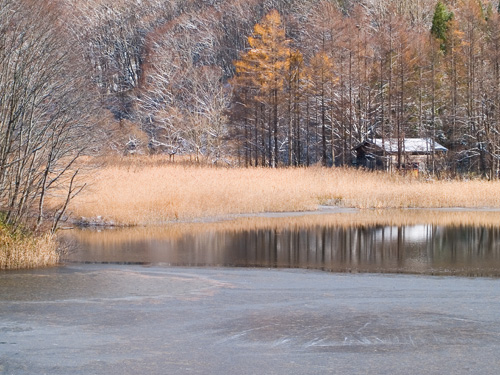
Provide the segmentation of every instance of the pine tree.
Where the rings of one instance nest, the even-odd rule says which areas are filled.
[[[444,52],[446,51],[447,33],[449,27],[449,23],[453,17],[453,13],[448,11],[445,5],[439,0],[436,5],[432,23],[431,32],[434,36],[441,41],[440,46],[441,50]]]

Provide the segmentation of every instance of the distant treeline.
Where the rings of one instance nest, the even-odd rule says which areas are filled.
[[[21,12],[31,31],[40,28],[49,30],[56,43],[38,39],[39,64],[55,66],[51,56],[44,62],[43,57],[58,53],[66,65],[40,74],[51,84],[62,78],[58,69],[77,84],[77,93],[64,93],[65,103],[72,97],[78,105],[70,105],[78,114],[70,116],[90,132],[77,135],[82,144],[93,151],[111,148],[119,152],[166,153],[172,156],[188,154],[215,163],[270,166],[323,164],[328,165],[351,165],[353,147],[367,138],[431,137],[448,148],[446,168],[450,173],[472,173],[498,178],[500,147],[500,27],[497,2],[487,0],[423,1],[389,0],[384,1],[298,0],[101,0],[55,0],[42,2],[31,0],[0,0],[0,28],[13,30],[14,14]],[[0,102],[2,140],[9,120],[24,127],[28,120],[7,119],[14,112],[6,89]],[[41,96],[39,110],[31,112],[38,119],[46,119],[57,105],[52,94]],[[1,33],[0,49],[3,56],[19,54],[26,46],[8,39],[9,33]],[[0,84],[9,86],[14,66],[2,64]],[[64,87],[55,83],[51,87],[58,90]],[[83,96],[87,105],[80,106]],[[27,58],[25,65],[35,62]]]
[[[237,1],[228,1],[144,1],[102,2],[84,6],[77,2],[70,12],[86,59],[93,70],[92,79],[102,94],[104,105],[120,123],[122,133],[110,132],[109,143],[119,150],[189,154],[215,162],[239,162],[245,165],[350,165],[352,160],[352,147],[367,138],[431,137],[449,149],[446,166],[451,173],[477,173],[492,177],[498,176],[500,101],[500,32],[497,2],[470,0],[443,3],[432,1],[341,2],[337,1]],[[79,25],[77,21],[83,19],[92,21]]]

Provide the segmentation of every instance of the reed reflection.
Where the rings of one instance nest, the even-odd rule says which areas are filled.
[[[136,227],[133,231],[125,229],[97,233],[90,231],[79,231],[72,233],[78,244],[78,250],[67,255],[67,261],[166,264],[178,266],[211,266],[305,268],[346,272],[391,272],[437,274],[451,274],[475,276],[500,276],[500,228],[492,226],[478,226],[421,224],[417,225],[364,225],[344,226],[336,225],[300,227],[301,226],[231,230],[208,229],[180,234],[163,229],[162,236],[139,236]],[[111,242],[109,236],[115,238]]]

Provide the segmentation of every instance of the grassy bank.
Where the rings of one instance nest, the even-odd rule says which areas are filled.
[[[418,207],[427,208],[450,207],[500,207],[500,181],[490,182],[482,180],[461,181],[451,180],[443,181],[421,180],[378,172],[367,172],[360,170],[321,167],[272,169],[264,168],[220,168],[166,163],[164,158],[143,158],[119,159],[94,170],[86,176],[89,187],[73,200],[69,210],[76,219],[83,217],[85,221],[99,221],[121,225],[150,225],[232,214],[314,210],[320,205],[331,205],[362,208],[401,208]]]
[[[42,236],[24,235],[16,233],[12,233],[9,229],[0,223],[0,269],[24,269],[41,267],[54,265],[58,262],[59,258],[57,251],[57,244],[54,236],[47,234]]]

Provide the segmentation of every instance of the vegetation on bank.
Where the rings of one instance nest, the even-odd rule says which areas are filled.
[[[19,231],[15,231],[11,228],[7,226],[0,221],[0,270],[11,269],[23,269],[50,266],[57,264],[59,257],[57,250],[57,242],[53,234],[45,234],[37,236],[32,234],[26,234]]]
[[[69,211],[74,219],[88,224],[141,225],[155,225],[178,221],[191,221],[199,219],[225,216],[233,214],[316,210],[319,205],[364,208],[384,208],[500,207],[500,182],[480,180],[434,180],[352,169],[315,167],[270,169],[266,168],[219,168],[197,165],[168,163],[166,157],[137,157],[117,160],[104,166],[85,177],[89,186],[70,203]]]
[[[87,70],[81,63],[82,57],[74,48],[73,34],[61,21],[54,2],[0,0],[0,87],[0,269],[29,268],[50,265],[57,262],[56,243],[54,233],[63,217],[68,201],[81,190],[77,180],[78,169],[74,165],[92,141],[92,134],[99,132],[92,127],[96,121],[92,119],[96,106],[95,95],[88,89]],[[60,197],[59,205],[48,208],[45,201],[54,196]]]

